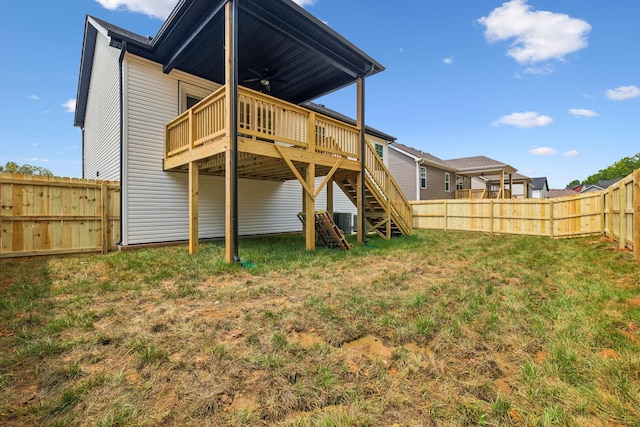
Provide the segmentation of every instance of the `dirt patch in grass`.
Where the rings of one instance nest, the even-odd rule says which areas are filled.
[[[189,256],[181,246],[77,258],[56,258],[30,266],[28,261],[10,266],[11,283],[0,286],[0,425],[155,425],[250,426],[377,425],[575,425],[631,425],[639,419],[638,326],[636,320],[640,290],[626,284],[637,279],[640,269],[631,261],[621,261],[620,253],[596,252],[601,246],[521,237],[419,231],[416,236],[386,242],[377,239],[346,254],[325,250],[307,253],[299,236],[247,241],[242,248],[258,267],[249,270],[221,263],[222,249],[205,243],[199,256]],[[591,259],[598,259],[599,267],[591,270]],[[25,284],[19,291],[13,284],[18,280]]]

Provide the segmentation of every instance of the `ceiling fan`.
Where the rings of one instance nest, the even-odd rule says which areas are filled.
[[[271,83],[278,83],[287,84],[289,81],[275,77],[274,76],[278,73],[278,69],[272,69],[263,66],[260,71],[255,70],[251,68],[247,68],[248,71],[255,75],[255,77],[244,79],[242,83],[247,83],[260,82],[261,88],[269,92],[271,91]]]

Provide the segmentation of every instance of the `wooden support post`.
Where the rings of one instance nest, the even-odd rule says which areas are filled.
[[[504,178],[504,170],[501,170],[500,173],[500,188],[497,199],[498,198],[503,199],[504,197],[504,183],[505,185]]]
[[[100,206],[101,212],[101,232],[102,254],[106,254],[108,252],[110,245],[109,238],[108,207],[109,209],[108,198],[108,184],[103,181],[100,186],[101,196],[100,200],[101,200]]]
[[[189,254],[196,254],[199,250],[199,171],[197,162],[190,162],[189,165],[189,200]]]
[[[640,169],[633,172],[633,217],[634,215],[633,224],[633,244],[634,256],[637,261],[640,261]]]
[[[311,163],[306,167],[306,181],[307,185],[311,190],[311,195],[309,191],[304,191],[305,195],[305,233],[306,249],[310,251],[315,250],[315,200],[313,196],[315,181],[315,164]]]
[[[356,182],[357,190],[357,198],[356,202],[357,212],[357,242],[361,244],[366,242],[365,235],[366,237],[366,219],[364,218],[365,212],[365,203],[364,199],[361,194],[360,190],[364,184],[364,177],[362,173],[358,173]]]
[[[390,190],[390,175],[385,173],[385,180],[384,191],[387,196],[387,201],[386,199],[387,204],[386,209],[387,211],[386,234],[387,239],[391,239],[392,237],[391,221],[392,217],[392,204],[390,196],[389,198]]]
[[[334,198],[333,196],[334,192],[334,188],[333,179],[331,179],[327,182],[326,187],[326,205],[327,209],[326,209],[329,214],[331,218],[333,218],[334,208]]]
[[[365,126],[364,95],[365,85],[363,76],[357,79],[357,126],[360,131],[359,157],[361,165],[361,169],[357,181],[357,218],[358,216],[357,239],[358,243],[366,243],[366,229],[365,206],[365,187],[366,183],[365,168],[366,162],[365,139]]]
[[[229,0],[225,6],[225,84],[226,90],[225,99],[226,127],[230,142],[225,154],[225,262],[231,263],[240,261],[238,254],[238,148],[238,107],[238,93],[237,86],[238,82],[237,51],[238,30],[237,26],[238,18],[238,0]]]

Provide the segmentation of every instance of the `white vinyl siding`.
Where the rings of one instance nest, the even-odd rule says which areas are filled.
[[[91,80],[88,93],[87,106],[84,128],[83,177],[88,179],[115,180],[120,180],[120,87],[119,60],[120,50],[110,47],[108,40],[102,33],[98,33],[96,41],[95,54]]]
[[[126,118],[125,165],[125,177],[123,189],[123,244],[127,245],[188,239],[188,174],[163,171],[164,149],[164,125],[179,114],[180,100],[179,88],[183,82],[215,90],[215,84],[178,72],[164,74],[160,65],[127,54],[125,84],[127,96],[125,103]],[[238,227],[240,235],[252,235],[301,231],[302,226],[297,217],[302,208],[302,187],[297,181],[279,182],[239,179]],[[199,196],[199,238],[223,237],[225,233],[224,224],[225,215],[224,178],[200,175]],[[334,211],[355,213],[356,209],[339,188],[334,187]],[[324,189],[317,199],[316,210],[326,209],[326,197]],[[316,186],[323,180],[318,177]]]

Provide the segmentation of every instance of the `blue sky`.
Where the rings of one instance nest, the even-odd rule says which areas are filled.
[[[393,2],[378,0],[299,0],[306,9],[384,65],[387,70],[367,80],[367,124],[398,138],[398,142],[420,149],[443,159],[484,155],[510,164],[530,177],[547,176],[551,188],[561,188],[574,179],[583,179],[622,158],[640,153],[640,25],[640,1],[632,0],[609,2],[562,0],[432,0],[428,1],[400,0]],[[89,14],[146,36],[155,34],[177,0],[24,0],[5,4],[0,19],[0,48],[4,64],[0,71],[4,103],[0,109],[0,165],[12,161],[46,167],[59,176],[81,177],[81,131],[72,126],[85,14]],[[355,88],[348,88],[318,100],[331,108],[355,117]]]

